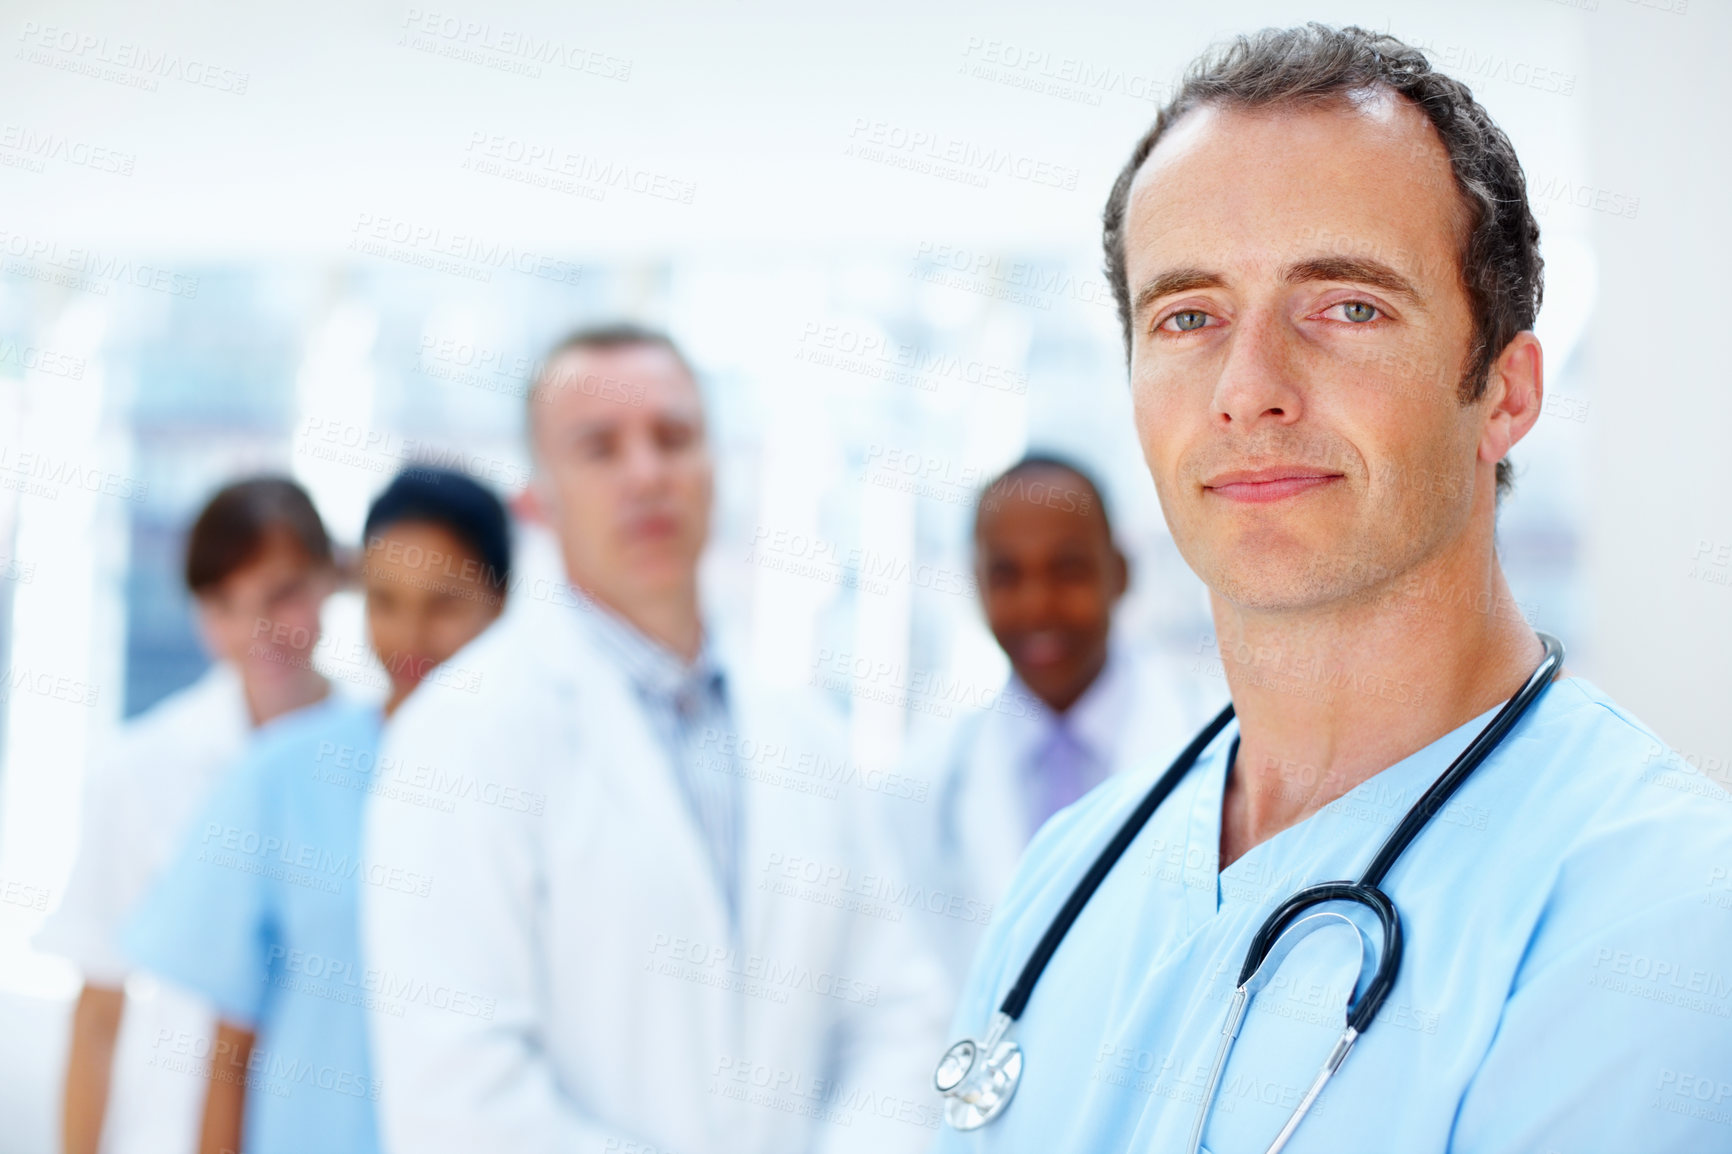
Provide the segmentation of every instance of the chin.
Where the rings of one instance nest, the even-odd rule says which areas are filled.
[[[283,651],[260,652],[249,656],[246,665],[249,675],[267,682],[279,682],[291,680],[312,666],[311,652]]]
[[[628,587],[640,593],[661,593],[680,588],[690,583],[695,569],[695,562],[682,553],[675,555],[671,549],[664,553],[642,554],[631,559],[624,569],[623,576]]]
[[[1297,583],[1283,583],[1278,581],[1260,580],[1255,582],[1210,585],[1211,592],[1237,609],[1255,612],[1272,613],[1301,610],[1315,607],[1332,599],[1326,592]]]
[[[1327,551],[1289,548],[1241,551],[1225,564],[1217,562],[1194,568],[1213,594],[1237,608],[1254,611],[1273,612],[1310,608],[1333,600],[1344,592],[1338,579],[1332,581],[1319,572],[1319,559],[1327,555]]]

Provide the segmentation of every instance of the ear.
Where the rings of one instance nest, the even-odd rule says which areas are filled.
[[[364,540],[360,547],[339,546],[333,549],[332,569],[332,584],[339,590],[355,589],[360,587],[362,583],[365,555],[367,544]]]
[[[196,594],[192,598],[192,619],[201,647],[206,655],[214,660],[225,659],[220,642],[221,633],[216,619],[221,611],[210,597]]]
[[[541,492],[545,482],[538,473],[533,475],[528,485],[508,500],[507,505],[513,516],[527,523],[545,526],[549,523],[547,501]]]
[[[1511,339],[1496,359],[1489,374],[1486,394],[1482,399],[1485,417],[1477,455],[1481,461],[1496,466],[1531,429],[1539,418],[1544,402],[1542,347],[1533,332],[1524,330]]]
[[[1131,564],[1127,556],[1115,545],[1113,549],[1113,555],[1116,571],[1116,577],[1113,589],[1112,599],[1115,604],[1127,593],[1131,572]]]

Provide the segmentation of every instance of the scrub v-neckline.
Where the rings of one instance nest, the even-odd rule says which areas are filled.
[[[1223,907],[1223,885],[1229,886],[1282,852],[1293,843],[1307,839],[1324,825],[1318,819],[1337,816],[1363,795],[1395,789],[1407,804],[1392,807],[1374,823],[1365,822],[1362,844],[1352,847],[1350,871],[1355,876],[1407,810],[1502,707],[1501,702],[1370,777],[1332,801],[1253,846],[1224,869],[1218,867],[1226,779],[1237,756],[1240,737],[1236,720],[1232,726],[1230,742],[1224,756],[1206,750],[1188,815],[1183,870],[1187,931],[1193,931],[1220,913]],[[1292,890],[1330,878],[1319,877],[1293,883]],[[1421,783],[1412,779],[1434,765]],[[1280,894],[1269,894],[1263,900],[1279,900]]]

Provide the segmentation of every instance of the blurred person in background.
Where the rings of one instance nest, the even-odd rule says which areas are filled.
[[[438,706],[473,687],[461,672],[439,667],[499,617],[511,569],[507,514],[496,496],[460,472],[411,466],[375,500],[366,519],[361,569],[369,643],[389,678],[388,698],[380,704],[335,698],[271,725],[223,778],[173,861],[141,903],[122,942],[135,965],[206,999],[219,1016],[199,1154],[244,1150],[252,1154],[368,1154],[379,1149],[373,1103],[377,1093],[366,1037],[368,1012],[390,993],[361,961],[356,906],[360,882],[424,893],[432,881],[360,856],[363,802],[402,785],[377,758],[384,724],[417,687]]]
[[[1031,453],[985,486],[977,502],[974,530],[974,572],[987,624],[1013,671],[994,708],[969,715],[948,733],[933,824],[913,854],[930,888],[965,899],[957,909],[983,911],[980,918],[945,916],[932,919],[953,980],[961,983],[986,925],[1031,837],[1050,817],[1126,766],[1178,747],[1207,713],[1195,683],[1113,636],[1113,617],[1129,583],[1129,563],[1114,539],[1109,513],[1095,479],[1075,463],[1056,456]]]
[[[948,1008],[940,966],[911,926],[859,917],[828,892],[809,893],[783,876],[802,869],[882,871],[884,838],[856,808],[815,796],[791,766],[847,752],[816,699],[775,695],[722,659],[699,607],[698,561],[708,538],[714,476],[698,382],[682,354],[664,335],[628,326],[580,331],[551,353],[529,400],[535,504],[558,538],[567,576],[579,593],[516,610],[458,658],[482,677],[482,695],[464,701],[412,698],[387,733],[384,755],[418,778],[474,783],[446,809],[372,803],[368,807],[365,855],[435,878],[428,898],[372,886],[362,896],[363,946],[372,966],[432,995],[374,1021],[383,1145],[400,1152],[678,1150],[898,1151],[924,1148],[938,1122],[928,1072]]]
[[[71,959],[84,981],[75,1005],[63,1103],[63,1147],[67,1154],[182,1154],[193,1147],[198,1125],[198,1081],[166,1068],[164,1040],[210,1037],[209,1009],[175,992],[126,981],[131,970],[117,941],[124,920],[178,845],[183,831],[223,771],[239,758],[257,727],[326,698],[331,689],[310,660],[320,634],[320,607],[337,582],[330,539],[309,497],[291,480],[264,476],[227,485],[212,497],[190,529],[184,570],[200,639],[214,663],[202,677],[127,723],[104,754],[94,759],[85,783],[79,852],[62,901],[37,935],[38,948]]]

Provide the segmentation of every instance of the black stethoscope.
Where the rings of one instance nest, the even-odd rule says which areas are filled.
[[[1539,632],[1546,653],[1528,679],[1400,820],[1357,882],[1331,881],[1302,889],[1275,908],[1252,939],[1239,976],[1210,1080],[1193,1130],[1190,1150],[1199,1151],[1204,1123],[1251,998],[1266,984],[1296,942],[1322,926],[1344,924],[1361,937],[1361,975],[1346,1009],[1345,1027],[1306,1094],[1265,1154],[1275,1154],[1283,1148],[1360,1035],[1368,1029],[1398,977],[1403,945],[1400,915],[1379,884],[1427,824],[1544,692],[1564,660],[1563,646],[1555,637]],[[934,1086],[944,1096],[946,1121],[957,1130],[976,1130],[1004,1112],[1021,1078],[1024,1062],[1021,1047],[1005,1035],[1022,1014],[1045,967],[1098,887],[1156,810],[1235,715],[1231,703],[1196,736],[1148,792],[1087,870],[1044,933],[992,1020],[984,1041],[960,1040],[945,1052],[934,1074]],[[1366,908],[1378,919],[1382,940],[1371,980],[1360,989],[1370,949],[1356,923],[1337,911],[1306,912],[1321,904],[1346,900]]]

